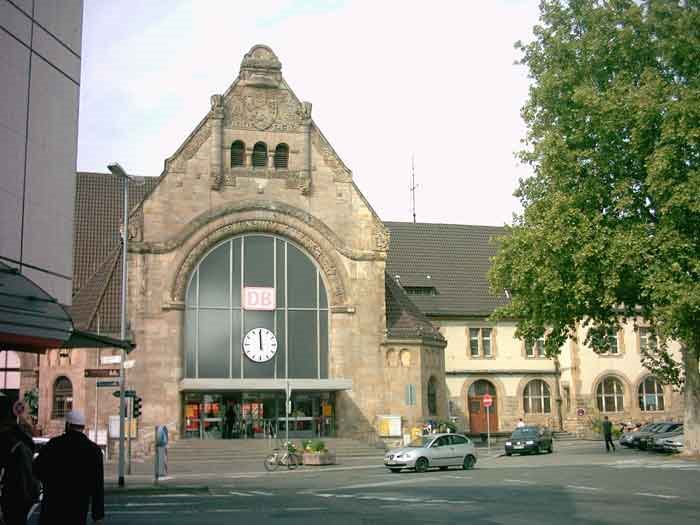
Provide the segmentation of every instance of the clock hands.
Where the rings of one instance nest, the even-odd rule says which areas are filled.
[[[262,333],[262,329],[259,329],[259,340],[260,348],[261,352],[263,350]]]

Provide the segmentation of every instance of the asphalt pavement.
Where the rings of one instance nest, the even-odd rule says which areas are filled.
[[[312,524],[332,521],[333,525],[350,524],[430,524],[485,523],[492,524],[549,523],[620,524],[697,523],[700,512],[700,463],[654,454],[624,449],[606,454],[601,443],[569,442],[555,444],[554,454],[504,457],[499,450],[481,451],[475,470],[431,470],[422,474],[407,471],[397,474],[388,472],[376,458],[355,458],[333,466],[264,472],[261,462],[214,469],[209,465],[173,474],[157,486],[141,475],[128,477],[126,489],[118,489],[112,480],[108,480],[108,494],[106,500],[107,523],[117,525],[224,524],[254,520],[259,523]]]

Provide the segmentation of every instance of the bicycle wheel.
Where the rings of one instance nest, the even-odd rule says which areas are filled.
[[[287,455],[286,453],[287,462],[287,466],[289,470],[295,469],[298,465],[298,459],[296,455],[294,454],[288,453]]]
[[[268,471],[275,471],[279,464],[278,459],[278,454],[276,453],[272,453],[265,458],[264,463],[265,469]]]

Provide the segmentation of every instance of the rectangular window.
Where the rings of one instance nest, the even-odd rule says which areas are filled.
[[[545,352],[544,347],[545,341],[544,337],[539,337],[535,343],[534,352],[535,350],[535,357],[543,357],[545,356]]]
[[[614,355],[619,353],[618,338],[618,336],[616,331],[612,331],[608,333],[608,339],[610,343],[610,349],[609,353]]]
[[[525,349],[526,357],[532,358],[535,357],[535,348],[534,343],[533,345],[531,341],[525,341]]]
[[[491,348],[491,328],[482,328],[482,342],[483,352],[485,357],[489,357],[492,355]]]
[[[646,327],[639,328],[640,346],[640,350],[643,352],[649,351],[653,351],[657,349],[657,340],[655,336],[652,332],[650,328]]]
[[[411,384],[407,384],[406,387],[406,405],[409,406],[415,406],[416,402],[415,385]]]
[[[471,328],[469,329],[470,337],[470,349],[472,357],[479,357],[480,353],[479,348],[479,329]]]

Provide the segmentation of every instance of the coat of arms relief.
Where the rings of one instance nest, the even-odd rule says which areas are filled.
[[[235,91],[226,102],[224,122],[225,128],[248,129],[260,131],[277,131],[290,132],[301,131],[303,108],[288,91],[280,89],[273,90],[261,88],[243,87]]]

